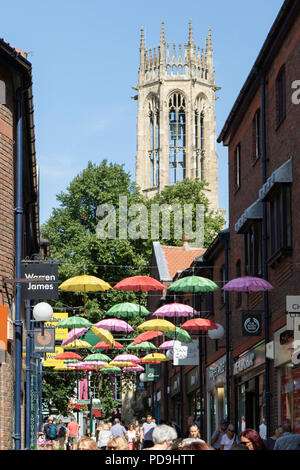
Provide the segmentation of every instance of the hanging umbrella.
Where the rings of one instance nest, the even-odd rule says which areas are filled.
[[[181,328],[185,330],[192,331],[202,331],[213,330],[218,328],[216,324],[213,322],[207,319],[201,318],[196,318],[187,321],[181,325]]]
[[[168,289],[173,292],[209,292],[217,290],[219,287],[210,279],[198,276],[187,276],[176,281],[169,286]]]
[[[256,277],[252,276],[246,276],[237,278],[230,281],[222,287],[222,290],[227,291],[246,292],[251,293],[270,290],[274,288],[269,282],[261,278]]]
[[[168,340],[170,341],[165,341],[164,343],[160,345],[158,349],[165,350],[170,350],[174,348],[174,340]]]
[[[169,358],[163,354],[159,353],[151,353],[142,358],[142,362],[149,361],[163,362],[168,361],[171,359]]]
[[[166,331],[165,334],[166,337],[174,339],[184,343],[191,343],[192,341],[192,340],[188,332],[180,328],[176,327],[176,329],[172,331]]]
[[[118,361],[116,362],[122,361],[129,362],[138,363],[142,360],[136,356],[131,354],[121,354],[123,355],[119,355],[114,358],[114,361]]]
[[[143,323],[137,327],[138,330],[153,331],[159,331],[163,332],[166,331],[171,331],[176,329],[176,326],[172,323],[166,320],[156,319],[154,320],[150,320]]]
[[[56,328],[88,328],[92,326],[92,323],[90,322],[86,319],[79,316],[71,316],[71,317],[61,320],[57,323]]]
[[[152,339],[163,335],[164,334],[160,331],[147,331],[143,333],[142,333],[136,337],[132,343],[132,345],[135,345]]]
[[[90,348],[91,346],[91,344],[86,341],[77,339],[65,346],[66,349],[79,349]]]
[[[105,291],[112,288],[109,284],[101,279],[94,276],[85,275],[76,276],[65,281],[59,286],[59,289],[70,292],[84,292],[84,314],[86,314],[86,292],[92,292]]]
[[[110,308],[105,314],[105,316],[120,318],[132,319],[139,315],[142,316],[146,316],[150,314],[150,313],[144,306],[132,303],[125,302],[123,303],[119,303]]]
[[[151,291],[164,290],[165,286],[155,279],[151,277],[145,276],[135,276],[129,277],[124,279],[115,285],[113,289],[128,291],[132,291],[137,292],[142,291],[146,292]]]
[[[97,328],[96,326],[92,326],[91,329],[92,332],[99,338],[106,343],[112,346],[114,346],[114,339],[112,335],[109,331],[102,328]]]
[[[67,338],[63,340],[61,345],[62,347],[66,345],[74,340],[79,338],[87,332],[89,328],[74,328],[68,332],[68,338]],[[78,318],[77,316],[76,318]]]
[[[109,367],[101,369],[101,373],[109,373],[107,374],[121,372],[121,368],[117,367]]]
[[[170,303],[172,304],[167,304],[161,307],[155,311],[152,315],[158,317],[185,317],[189,316],[198,315],[199,313],[190,306],[188,305],[177,303]]]
[[[108,362],[112,360],[111,359],[110,357],[104,354],[98,353],[94,353],[96,354],[90,354],[83,360],[86,361],[104,361]]]
[[[75,364],[79,362],[79,360],[77,359],[68,359],[63,361],[65,365],[66,364]]]
[[[154,351],[157,349],[155,345],[153,343],[146,341],[135,345],[132,344],[134,343],[129,344],[126,349],[129,350],[133,350],[140,351],[138,350],[145,351]]]
[[[98,324],[93,325],[98,328],[102,328],[107,330],[119,332],[131,332],[135,330],[126,322],[122,320],[114,318],[110,319],[102,320],[97,323]]]
[[[75,365],[73,364],[69,366],[67,365],[59,365],[54,367],[53,370],[59,370],[63,371],[70,370],[75,370]]]
[[[116,361],[114,360],[109,363],[109,366],[122,368],[125,367],[134,367],[136,364],[132,362],[126,361]]]
[[[101,350],[108,350],[119,349],[123,349],[124,347],[123,345],[116,341],[115,340],[114,346],[109,345],[102,341],[103,342],[98,342],[94,347],[93,345],[92,350],[93,352]]]
[[[88,365],[88,366],[97,368],[104,367],[108,367],[108,362],[94,360],[94,361],[92,360],[90,361],[86,361],[82,364],[87,365]]]
[[[71,352],[63,352],[54,357],[54,359],[59,360],[64,360],[62,359],[69,360],[80,360],[82,359],[81,356],[75,353]]]
[[[145,369],[142,366],[138,365],[134,367],[126,367],[123,369],[125,373],[126,372],[144,372]]]

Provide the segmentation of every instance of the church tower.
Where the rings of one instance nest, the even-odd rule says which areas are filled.
[[[143,29],[141,30],[140,49],[140,63],[137,88],[138,95],[134,97],[138,102],[136,176],[136,182],[146,196],[150,198],[167,186],[181,181],[185,178],[205,180],[210,184],[206,192],[212,210],[218,210],[218,160],[216,152],[216,144],[215,91],[221,88],[215,85],[212,39],[210,28],[206,40],[205,51],[196,46],[193,37],[192,24],[190,21],[188,40],[187,44],[170,47],[165,38],[164,24],[162,22],[159,48],[146,49]]]

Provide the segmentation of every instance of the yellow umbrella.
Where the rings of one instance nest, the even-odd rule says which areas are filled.
[[[84,315],[86,312],[86,292],[90,292],[105,291],[113,288],[109,284],[101,279],[94,276],[90,276],[85,274],[83,275],[77,276],[68,279],[62,283],[59,287],[59,289],[70,292],[84,292]]]
[[[91,344],[86,341],[77,339],[68,344],[63,348],[68,349],[72,349],[77,350],[75,349],[91,348],[92,346]]]
[[[65,365],[58,365],[60,366],[56,366],[52,369],[55,370],[75,370],[75,367],[68,367]]]
[[[131,362],[121,361],[111,361],[109,364],[109,366],[114,367],[118,367],[122,368],[123,367],[128,367],[135,366],[137,365]]]
[[[92,326],[90,329],[94,334],[107,344],[113,347],[115,345],[115,341],[112,334],[109,331],[102,328],[99,328],[95,326]]]
[[[175,325],[172,323],[166,320],[162,319],[153,319],[155,320],[150,320],[143,323],[136,328],[143,331],[162,331],[160,332],[167,331],[172,331],[176,329]]]
[[[151,353],[142,358],[142,362],[147,361],[161,362],[168,361],[171,359],[169,358],[163,354],[159,353]]]

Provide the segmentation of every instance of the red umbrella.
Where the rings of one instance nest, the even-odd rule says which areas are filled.
[[[162,336],[163,334],[162,332],[158,331],[145,331],[147,332],[142,333],[136,337],[132,344],[133,346],[141,343],[145,341],[148,341],[159,336]]]
[[[124,347],[122,344],[116,341],[115,342],[114,346],[109,345],[102,341],[103,342],[99,342],[94,346],[92,347],[92,351],[100,349],[103,350],[104,350],[123,349]]]
[[[135,276],[129,277],[124,279],[115,285],[114,288],[119,290],[132,291],[138,292],[139,291],[155,291],[164,290],[165,286],[154,278],[146,276]]]
[[[61,353],[56,356],[55,355],[55,359],[59,360],[76,359],[81,360],[82,358],[81,356],[75,353],[71,352],[65,352]]]
[[[213,322],[207,319],[201,318],[195,318],[185,322],[181,327],[182,329],[192,331],[205,331],[209,330],[218,329],[217,325]]]

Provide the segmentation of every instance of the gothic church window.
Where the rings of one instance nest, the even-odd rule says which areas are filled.
[[[151,187],[159,187],[159,167],[160,163],[159,158],[159,144],[160,146],[159,137],[159,117],[158,104],[154,96],[149,102],[149,120],[150,132],[149,147],[148,151],[150,163],[150,181]]]
[[[169,99],[169,184],[176,184],[176,183],[184,180],[186,173],[186,126],[185,97],[179,92],[174,92]]]

